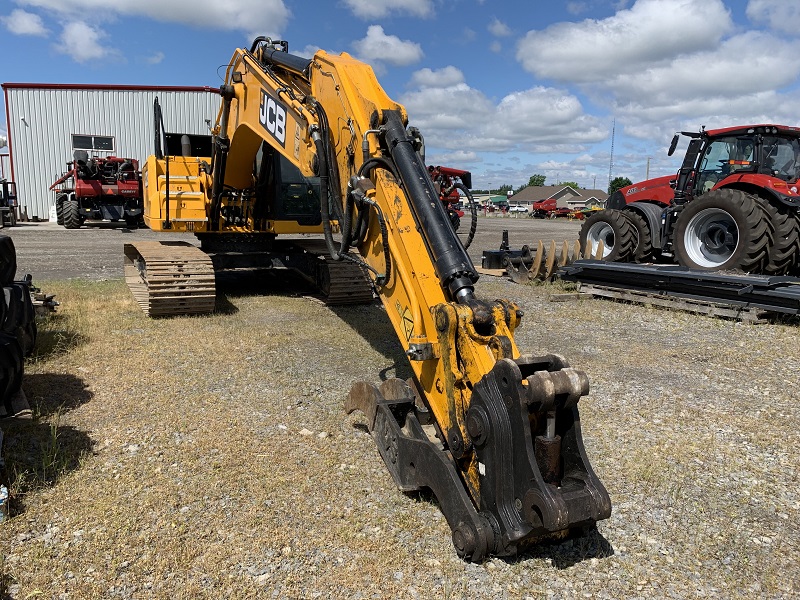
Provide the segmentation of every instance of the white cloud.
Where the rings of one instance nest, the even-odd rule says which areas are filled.
[[[500,53],[502,50],[502,46],[500,42],[495,40],[490,44],[489,49],[494,53]]]
[[[518,45],[517,58],[525,69],[539,77],[561,81],[582,82],[601,82],[620,73],[633,74],[690,53],[715,48],[724,35],[734,28],[729,12],[721,0],[638,0],[633,6],[603,20],[587,19],[578,23],[566,22],[554,24],[544,30],[528,32]]]
[[[476,164],[482,162],[482,158],[474,151],[457,150],[456,151],[445,153],[439,153],[426,156],[426,163],[432,165],[438,165],[452,167],[462,165]]]
[[[49,33],[39,15],[19,9],[15,9],[8,16],[0,17],[0,20],[11,33],[18,35],[25,35],[44,36]]]
[[[422,59],[424,54],[419,44],[406,40],[401,40],[397,36],[385,34],[383,28],[378,25],[372,25],[368,28],[366,37],[360,40],[354,41],[352,44],[361,60],[370,63],[376,62],[381,63],[386,63],[396,66],[406,66],[417,62]]]
[[[571,14],[576,15],[580,14],[584,12],[588,9],[586,2],[571,1],[567,3],[567,7],[566,5],[567,11]]]
[[[362,19],[375,19],[388,16],[392,12],[404,15],[409,15],[421,17],[430,17],[433,13],[433,2],[430,0],[344,0],[345,5],[352,11],[354,15]]]
[[[518,46],[517,58],[526,69],[537,76],[575,85],[597,106],[604,107],[617,118],[618,128],[626,135],[646,140],[668,140],[674,131],[681,128],[696,130],[702,125],[717,127],[740,123],[777,122],[793,125],[800,119],[793,111],[798,93],[790,92],[800,80],[800,39],[761,31],[745,31],[734,26],[729,11],[720,0],[638,0],[629,7],[604,20],[557,23],[541,31],[530,31]],[[748,13],[758,10],[763,20],[791,23],[800,13],[795,3],[776,0],[749,0]]]
[[[608,79],[603,86],[614,98],[611,104],[614,113],[622,118],[627,135],[650,136],[655,130],[664,135],[663,128],[677,128],[677,123],[688,118],[692,119],[692,130],[703,124],[712,127],[728,126],[735,123],[765,121],[795,124],[798,119],[793,103],[781,89],[792,86],[800,76],[800,42],[783,40],[760,32],[751,31],[726,40],[716,49],[678,58],[670,63],[647,69],[636,75],[621,75]],[[753,53],[751,48],[760,48],[759,53]]]
[[[511,29],[507,25],[496,18],[494,18],[487,27],[488,31],[493,35],[497,37],[506,37],[511,35]]]
[[[574,96],[555,88],[538,87],[508,95],[495,104],[481,92],[461,81],[446,87],[424,87],[405,94],[398,100],[406,106],[412,124],[419,127],[432,147],[450,150],[468,148],[472,151],[494,151],[503,152],[523,149],[527,151],[554,151],[577,152],[582,150],[581,144],[595,143],[608,137],[607,128],[597,119],[585,114],[579,100]]]
[[[67,2],[60,0],[17,0],[21,4],[44,9],[68,16],[89,14],[100,20],[109,20],[118,15],[131,15],[139,17],[148,17],[158,21],[187,24],[193,26],[227,30],[241,31],[247,33],[256,32],[260,35],[277,36],[286,26],[290,13],[283,0],[227,0],[223,2],[216,0],[140,0],[136,2],[110,2],[106,0],[71,0]]]
[[[774,30],[797,36],[800,32],[800,4],[792,0],[750,0],[747,6],[746,13],[750,20],[757,23],[765,22]]]
[[[448,66],[441,69],[435,70],[428,68],[424,68],[413,73],[409,85],[413,87],[426,88],[446,88],[465,82],[463,73],[457,68],[453,66]]]
[[[59,39],[59,43],[56,47],[58,51],[68,55],[80,63],[100,59],[115,53],[110,47],[103,46],[101,42],[108,34],[81,21],[74,21],[66,24]]]
[[[146,57],[145,61],[149,64],[154,65],[159,64],[164,60],[165,56],[163,52],[158,51],[151,55]]]
[[[321,48],[315,45],[306,45],[303,49],[298,51],[296,50],[291,50],[292,53],[305,58],[312,58]]]
[[[650,105],[675,107],[682,102],[720,97],[730,99],[766,90],[774,90],[793,83],[800,75],[800,42],[786,42],[760,32],[749,32],[727,39],[715,49],[677,58],[669,63],[646,69],[634,76],[620,75],[609,80],[606,84],[614,90],[621,102],[640,102]],[[753,53],[752,48],[759,48],[759,53]]]

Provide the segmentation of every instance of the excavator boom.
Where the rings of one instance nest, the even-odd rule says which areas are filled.
[[[387,96],[369,66],[345,54],[335,55],[320,51],[310,60],[288,54],[287,43],[258,37],[251,48],[236,50],[221,88],[222,105],[215,129],[214,156],[205,158],[151,157],[144,168],[146,219],[151,228],[195,231],[200,236],[255,236],[268,242],[290,234],[321,233],[331,262],[359,266],[367,272],[410,362],[414,377],[406,381],[391,379],[378,386],[364,381],[354,384],[344,404],[347,411],[361,410],[389,470],[402,491],[429,489],[437,496],[450,527],[459,556],[477,562],[490,555],[510,556],[538,541],[563,536],[610,516],[610,497],[591,468],[583,447],[577,403],[589,390],[588,378],[557,355],[533,356],[521,354],[513,338],[523,312],[510,300],[485,301],[476,294],[477,271],[453,229],[422,157],[423,137],[409,125],[405,109]],[[285,201],[271,181],[289,171],[299,172],[316,190],[313,218],[301,218],[285,210]],[[133,249],[129,262],[132,278],[148,269]]]

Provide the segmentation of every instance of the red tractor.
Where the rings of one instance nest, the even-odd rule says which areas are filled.
[[[581,247],[595,251],[602,240],[605,260],[645,262],[670,258],[685,267],[704,270],[736,269],[751,273],[784,275],[800,267],[800,184],[800,128],[764,124],[675,134],[668,152],[673,154],[681,134],[690,138],[682,166],[676,176],[661,177],[627,186],[611,195],[605,209],[588,217],[580,230]]]
[[[74,160],[67,164],[69,170],[53,183],[49,189],[56,192],[56,207],[57,223],[68,229],[77,229],[87,220],[107,220],[113,222],[124,220],[128,227],[137,228],[141,224],[143,209],[141,178],[137,160],[112,156],[90,158],[85,150],[76,150],[74,154]]]
[[[472,241],[477,227],[477,206],[470,191],[471,185],[471,172],[462,170],[438,166],[429,166],[428,170],[440,198],[447,212],[455,232],[460,228],[460,220],[465,214],[464,208],[469,207],[471,215],[471,221],[470,232],[462,242],[465,248],[468,248]]]

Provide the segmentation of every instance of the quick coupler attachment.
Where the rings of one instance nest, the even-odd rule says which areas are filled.
[[[523,356],[515,360],[501,359],[475,387],[467,414],[467,427],[479,463],[480,483],[480,512],[492,515],[498,555],[511,555],[538,541],[561,537],[611,516],[611,503],[607,492],[592,470],[583,445],[577,403],[590,389],[585,373],[571,368],[562,357],[550,355],[542,357]]]
[[[478,562],[495,553],[495,532],[487,516],[479,514],[463,483],[451,454],[442,445],[431,441],[421,426],[430,422],[430,413],[416,405],[414,393],[406,382],[398,379],[390,379],[377,386],[363,382],[356,383],[345,401],[345,410],[348,414],[358,409],[366,415],[368,427],[387,467],[399,488],[405,492],[429,490],[437,497],[443,514],[451,528],[454,547],[459,557],[467,561]]]
[[[607,492],[590,467],[581,438],[577,401],[589,392],[586,374],[570,368],[564,359],[553,355],[501,360],[475,387],[466,421],[468,453],[457,462],[445,444],[432,442],[421,425],[431,422],[430,413],[420,406],[410,385],[396,378],[377,386],[366,383],[355,383],[345,403],[346,412],[362,411],[384,462],[401,490],[406,491],[432,490],[452,531],[454,547],[461,558],[477,563],[489,556],[513,556],[531,544],[548,539],[559,538],[611,516],[611,504]],[[479,482],[478,499],[469,495],[459,466],[469,463],[472,451],[478,462]]]

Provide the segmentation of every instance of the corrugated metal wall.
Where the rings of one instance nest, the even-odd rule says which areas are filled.
[[[166,131],[193,134],[209,134],[206,118],[214,124],[220,104],[220,96],[214,91],[184,91],[153,89],[132,90],[128,89],[74,88],[6,87],[8,119],[8,134],[20,207],[25,206],[29,217],[47,218],[55,198],[49,187],[66,169],[66,163],[72,160],[72,134],[114,136],[115,155],[143,160],[154,151],[153,100],[158,97],[163,113]],[[9,168],[5,175],[10,179],[11,173]]]

